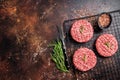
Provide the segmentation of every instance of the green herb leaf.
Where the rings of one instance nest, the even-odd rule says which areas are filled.
[[[104,45],[106,45],[109,49],[111,47],[110,42],[105,42]]]
[[[51,55],[52,60],[56,63],[56,67],[60,70],[64,72],[68,72],[68,71],[65,65],[65,60],[63,51],[62,46],[62,42],[61,41],[57,41],[52,44],[54,45],[50,44],[54,47],[53,49],[53,53]]]

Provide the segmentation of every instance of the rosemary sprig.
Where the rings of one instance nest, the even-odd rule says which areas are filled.
[[[59,41],[55,41],[52,45],[54,48],[53,49],[53,53],[51,55],[52,60],[55,62],[57,68],[62,71],[64,72],[68,72],[68,71],[65,65],[65,60],[62,47],[62,42],[58,40]]]

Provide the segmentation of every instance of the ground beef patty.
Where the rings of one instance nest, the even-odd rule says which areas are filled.
[[[93,34],[93,28],[91,24],[86,20],[79,20],[74,23],[73,24],[70,32],[73,39],[78,42],[86,42],[90,40],[92,38]]]
[[[113,53],[114,55],[118,48],[118,43],[115,37],[111,34],[101,34],[103,35],[99,36],[96,42],[96,48],[98,52],[101,56],[108,57],[113,55]]]
[[[80,49],[76,50],[73,56],[73,63],[76,68],[81,71],[85,71],[89,70],[95,66],[97,61],[96,55],[95,55],[93,51],[87,48],[78,48]]]

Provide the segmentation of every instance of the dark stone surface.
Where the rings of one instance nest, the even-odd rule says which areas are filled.
[[[52,49],[48,48],[48,44],[52,41],[58,36],[57,32],[56,25],[62,25],[64,21],[65,20],[87,16],[97,14],[103,12],[111,11],[120,9],[120,5],[119,7],[120,1],[118,0],[0,0],[0,80],[68,80],[66,79],[72,80],[76,80],[74,73],[71,71],[68,73],[63,73],[56,69],[55,65],[51,59],[50,56],[51,50]],[[84,75],[85,76],[88,74],[86,73],[82,76],[81,80],[85,79]],[[89,80],[93,80],[95,79],[91,77],[91,79]]]

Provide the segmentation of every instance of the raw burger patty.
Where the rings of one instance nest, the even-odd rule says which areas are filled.
[[[93,34],[93,28],[91,24],[86,20],[79,20],[74,23],[73,24],[70,32],[73,39],[78,42],[86,42],[90,40],[92,38]]]
[[[111,34],[101,34],[103,35],[99,36],[96,42],[96,48],[98,52],[101,56],[107,57],[111,56],[116,53],[116,52],[118,48],[118,43],[115,37]]]
[[[85,71],[89,70],[95,66],[97,61],[96,55],[95,55],[93,51],[87,48],[78,48],[80,49],[76,50],[73,56],[73,63],[76,68],[81,71]]]

